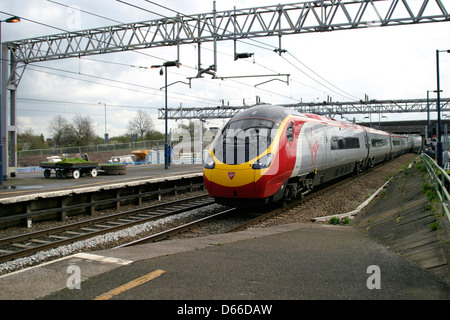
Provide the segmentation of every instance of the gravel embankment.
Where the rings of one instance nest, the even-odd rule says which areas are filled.
[[[408,153],[389,162],[375,167],[371,172],[355,177],[352,183],[343,185],[336,188],[309,201],[278,216],[261,223],[258,227],[265,227],[275,225],[298,222],[302,223],[311,222],[312,218],[346,213],[354,210],[369,197],[385,184],[389,177],[394,176],[418,156],[412,153]]]

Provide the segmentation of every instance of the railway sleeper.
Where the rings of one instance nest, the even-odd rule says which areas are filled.
[[[95,227],[99,227],[97,228],[105,229],[110,228],[110,226],[102,224],[97,224],[95,225],[93,226]]]
[[[51,243],[50,241],[38,239],[31,239],[30,241],[35,243],[42,244],[47,244]]]
[[[27,249],[31,247],[30,245],[18,243],[11,243],[10,245],[14,247],[16,247],[22,249]]]
[[[70,235],[77,236],[84,234],[83,233],[72,231],[68,231],[70,230],[64,232],[68,234]]]
[[[98,229],[83,227],[79,229],[85,231],[90,232],[95,232],[99,231]]]
[[[66,240],[70,238],[71,237],[56,235],[50,235],[47,237],[59,240]]]

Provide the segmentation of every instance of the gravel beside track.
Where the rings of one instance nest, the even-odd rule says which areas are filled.
[[[359,205],[365,201],[382,186],[384,185],[389,178],[398,174],[407,165],[416,159],[417,155],[412,153],[408,153],[400,157],[394,159],[387,163],[376,166],[373,170],[365,174],[357,176],[350,182],[336,188],[324,194],[318,196],[297,207],[287,211],[282,214],[262,222],[254,227],[265,227],[282,224],[293,223],[308,223],[313,218],[345,213],[355,210]]]
[[[208,206],[192,210],[172,216],[156,220],[115,232],[105,234],[46,251],[39,252],[33,255],[0,264],[0,275],[32,266],[37,264],[80,252],[86,252],[111,248],[131,241],[139,237],[143,237],[175,227],[209,215],[217,211],[220,211],[223,207],[217,204],[213,204]],[[1,237],[8,237],[62,225],[65,222],[50,221],[43,223],[35,224],[32,228],[28,229],[24,228],[12,228],[1,231]],[[167,197],[163,201],[169,201],[191,196],[204,192],[196,192]],[[71,222],[80,221],[91,218],[88,216],[76,216],[66,222]],[[111,211],[96,214],[99,215],[114,213]],[[122,210],[127,210],[127,208],[122,208]]]

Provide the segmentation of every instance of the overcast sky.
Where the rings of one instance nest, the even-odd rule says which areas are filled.
[[[169,107],[214,107],[224,102],[233,106],[255,103],[257,95],[265,102],[273,104],[295,103],[301,101],[324,101],[329,96],[335,101],[356,101],[368,95],[370,99],[403,99],[426,98],[427,90],[436,90],[436,49],[450,49],[450,22],[388,27],[373,27],[365,29],[283,36],[282,47],[288,52],[280,56],[272,51],[278,46],[278,37],[259,38],[259,42],[238,42],[238,52],[255,52],[254,58],[233,61],[233,41],[218,42],[218,76],[231,76],[274,74],[290,74],[289,85],[281,81],[272,81],[255,87],[255,85],[274,78],[247,78],[216,80],[207,75],[202,79],[193,79],[191,88],[180,82],[169,87]],[[164,107],[164,77],[148,67],[177,57],[176,47],[168,47],[67,59],[29,64],[18,88],[18,119],[21,130],[31,128],[36,135],[42,133],[49,139],[48,125],[55,116],[61,115],[70,120],[78,113],[89,116],[96,125],[96,133],[101,137],[105,131],[105,103],[106,107],[106,124],[110,137],[123,134],[139,109],[152,115],[155,128],[163,133],[165,121],[157,119],[157,109]],[[17,24],[2,23],[2,42],[60,33],[60,29],[73,31],[117,24],[158,19],[162,17],[149,11],[172,17],[176,13],[143,0],[118,2],[113,0],[16,0],[12,1],[0,0],[0,11],[26,18]],[[180,55],[182,67],[169,69],[169,83],[180,81],[187,82],[186,78],[197,75],[197,48],[193,45],[182,45]],[[184,14],[212,12],[213,1],[196,0],[154,1]],[[217,0],[217,11],[279,4],[271,0],[246,1],[240,0]],[[450,90],[450,54],[442,53],[440,57],[441,87],[445,98]],[[213,64],[212,43],[202,44],[202,67]],[[387,115],[386,120],[413,118],[426,118],[426,114]],[[409,0],[412,6],[421,5],[422,0]],[[178,123],[170,121],[169,126],[174,129]],[[0,20],[7,19],[8,15],[0,13]],[[214,121],[210,125],[221,125],[223,121]],[[372,121],[378,121],[378,115],[372,115]],[[138,8],[122,3],[131,3]],[[357,116],[358,121],[365,116]],[[76,10],[66,6],[75,6]]]

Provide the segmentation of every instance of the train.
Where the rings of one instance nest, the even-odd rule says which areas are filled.
[[[203,172],[204,183],[209,194],[217,203],[233,206],[254,206],[283,201],[287,202],[311,192],[313,188],[348,174],[359,173],[380,163],[401,155],[417,147],[417,139],[402,135],[396,135],[383,131],[314,114],[300,113],[292,109],[274,105],[257,105],[234,115],[216,136],[204,161]]]

